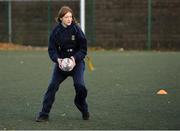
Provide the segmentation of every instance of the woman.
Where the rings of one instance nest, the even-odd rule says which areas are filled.
[[[59,23],[57,25],[53,30],[50,36],[48,50],[49,55],[51,59],[55,64],[53,73],[51,81],[46,92],[44,96],[42,108],[37,117],[36,120],[38,122],[48,121],[49,119],[49,114],[53,103],[55,99],[55,95],[61,83],[70,75],[73,79],[76,94],[75,97],[74,102],[77,107],[82,114],[83,121],[84,120],[88,120],[89,118],[88,106],[86,102],[87,92],[84,81],[84,74],[85,64],[84,59],[87,53],[87,42],[84,34],[80,28],[77,24],[73,15],[73,11],[67,6],[63,6],[59,11],[58,16],[55,20]],[[75,67],[70,71],[63,71],[62,68],[62,59],[65,58],[69,58],[73,61],[73,65]]]

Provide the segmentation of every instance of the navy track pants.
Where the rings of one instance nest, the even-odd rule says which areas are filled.
[[[55,64],[54,69],[52,76],[52,78],[50,82],[47,90],[44,96],[42,108],[41,112],[39,114],[40,116],[45,115],[49,115],[50,111],[55,100],[55,95],[59,88],[61,83],[69,76],[70,76],[73,78],[74,86],[76,94],[75,97],[74,102],[76,106],[80,111],[81,113],[88,112],[88,106],[86,100],[87,94],[87,90],[85,86],[84,79],[84,73],[85,65],[84,61],[78,63],[77,64],[74,69],[70,72],[65,72],[61,71],[57,64]]]

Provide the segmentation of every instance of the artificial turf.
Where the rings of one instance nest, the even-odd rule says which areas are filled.
[[[50,129],[48,130],[78,129],[76,130],[85,129],[89,130],[98,129],[110,130],[112,129],[121,130],[130,129],[128,130],[143,129],[147,130],[160,129],[180,129],[180,52],[167,52],[145,51],[126,51],[122,52],[118,51],[94,51],[89,54],[92,57],[95,70],[91,72],[86,66],[85,77],[86,84],[88,91],[88,96],[87,100],[89,105],[89,110],[91,114],[91,117],[89,121],[83,121],[79,112],[76,108],[73,102],[75,93],[72,79],[69,78],[61,85],[59,90],[56,95],[56,99],[50,114],[50,121],[45,123],[35,123],[35,117],[40,109],[43,96],[50,80],[53,64],[50,60],[46,51],[1,51],[0,54],[0,129],[2,130],[6,129],[15,130],[21,129],[23,130],[30,129],[43,130]],[[168,94],[166,95],[159,95],[155,94],[161,89],[167,90]]]

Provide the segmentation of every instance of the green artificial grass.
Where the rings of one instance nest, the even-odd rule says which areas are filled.
[[[56,99],[50,114],[50,121],[45,123],[35,123],[35,117],[40,110],[44,93],[46,90],[51,77],[53,64],[49,58],[47,52],[43,51],[1,51],[0,54],[0,129],[3,130],[25,130],[29,129],[44,130],[61,130],[65,129],[90,130],[96,129],[113,130],[123,130],[127,129],[131,130],[140,129],[148,130],[159,129],[180,129],[180,58],[180,52],[166,52],[144,51],[126,51],[122,52],[118,51],[100,51],[90,52],[95,68],[93,72],[89,71],[86,65],[85,77],[88,92],[88,96],[87,100],[89,105],[89,110],[91,114],[91,117],[89,121],[83,121],[79,112],[73,103],[75,94],[72,78],[69,77],[67,80],[62,83],[56,95]],[[159,95],[155,94],[161,89],[167,90],[168,94],[166,95]]]

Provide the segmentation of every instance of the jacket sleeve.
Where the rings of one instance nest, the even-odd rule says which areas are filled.
[[[48,50],[49,56],[53,62],[58,63],[57,61],[58,55],[57,48],[56,44],[57,45],[55,37],[55,31],[53,31],[50,36],[49,41]]]
[[[75,53],[74,57],[76,62],[77,61],[80,61],[84,59],[87,54],[87,41],[85,36],[81,29],[78,25],[76,25],[77,33],[76,35],[78,44],[79,44],[79,50]]]

